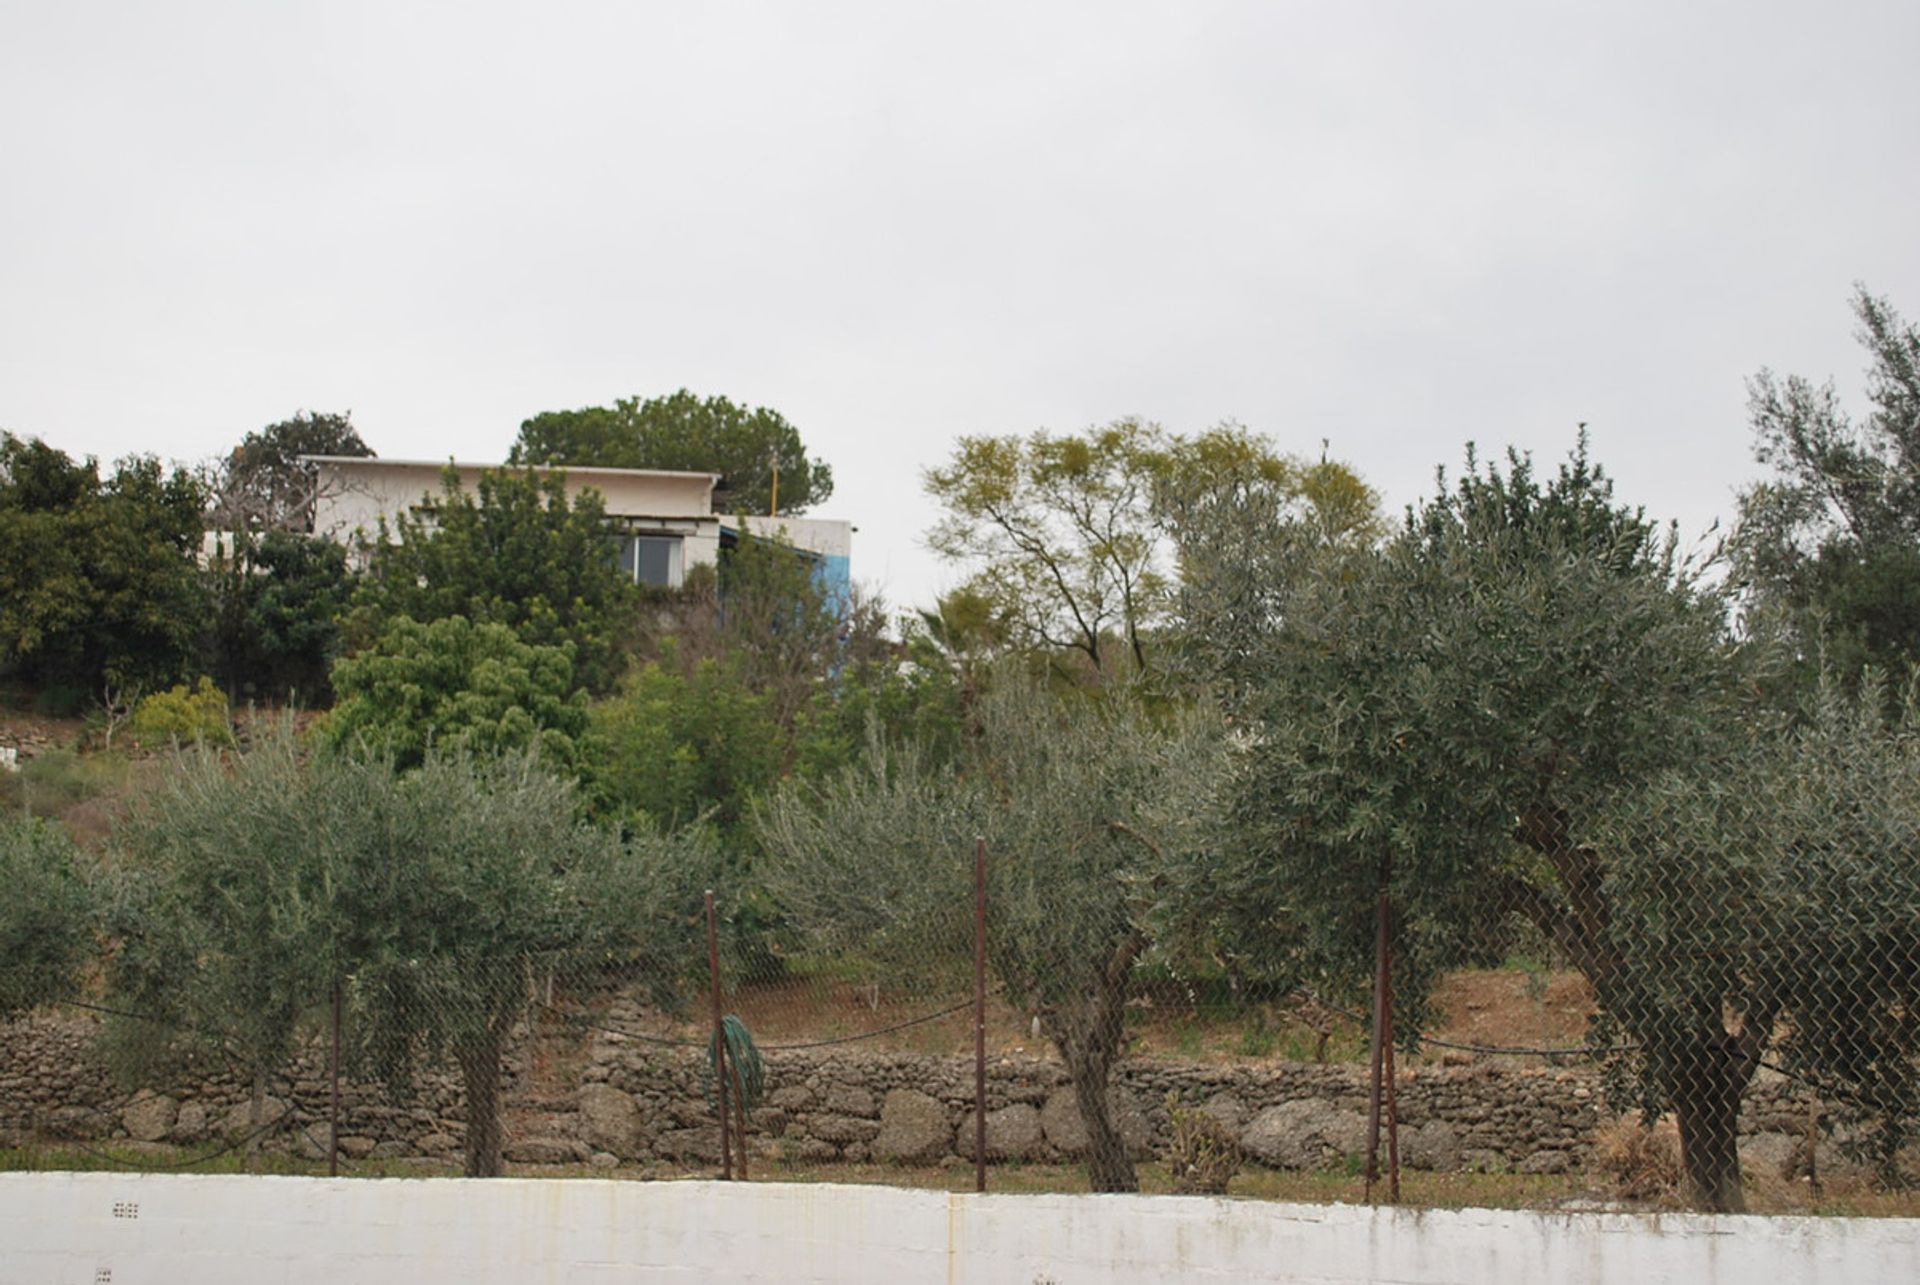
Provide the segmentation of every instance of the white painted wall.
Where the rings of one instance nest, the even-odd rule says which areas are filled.
[[[1494,1282],[1752,1285],[1793,1282],[1839,1285],[1920,1281],[1920,1220],[1553,1214],[1482,1210],[1416,1212],[1165,1197],[964,1195],[864,1186],[574,1180],[390,1180],[228,1176],[0,1173],[0,1285],[144,1285],[148,1283],[385,1285],[739,1281],[1099,1285],[1160,1285],[1171,1282]]]
[[[723,525],[730,528],[741,522],[750,534],[825,556],[847,558],[851,551],[852,523],[843,520],[797,517],[740,516],[723,516]]]
[[[399,515],[440,494],[447,462],[321,457],[305,457],[314,460],[320,476],[320,496],[315,505],[314,533],[343,542],[357,533],[370,537],[383,517],[391,525]],[[678,518],[718,529],[710,509],[714,474],[577,467],[566,471],[565,492],[571,500],[588,487],[600,492],[609,517]],[[470,494],[476,492],[481,474],[497,465],[454,463],[461,487]]]

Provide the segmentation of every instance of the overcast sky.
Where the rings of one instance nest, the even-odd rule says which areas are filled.
[[[909,606],[956,578],[926,551],[919,476],[960,434],[1068,430],[1135,414],[1187,432],[1233,418],[1305,453],[1326,439],[1398,508],[1469,440],[1563,454],[1581,420],[1626,497],[1697,532],[1751,476],[1743,380],[1762,366],[1836,379],[1856,399],[1863,365],[1846,302],[1856,280],[1920,315],[1920,3],[1878,3],[1121,4],[485,3],[0,1],[0,426],[78,453],[204,458],[294,410],[345,411],[382,456],[499,459],[529,414],[687,388],[781,410],[835,469],[837,493],[818,513],[857,522],[854,573]]]

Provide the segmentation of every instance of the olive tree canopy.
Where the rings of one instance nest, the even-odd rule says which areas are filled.
[[[988,959],[1010,1002],[1031,1011],[1065,1063],[1087,1132],[1093,1187],[1105,1191],[1135,1190],[1138,1182],[1108,1107],[1107,1076],[1124,1051],[1122,1020],[1133,974],[1181,890],[1172,875],[1192,860],[1219,742],[1217,723],[1202,711],[1176,708],[1155,712],[1127,687],[1057,698],[1007,669],[976,705],[977,732],[959,764],[930,769],[912,747],[875,747],[866,760],[819,784],[789,784],[760,815],[772,889],[810,942],[836,951],[927,967],[966,960],[971,933],[971,872],[975,837],[988,843]]]

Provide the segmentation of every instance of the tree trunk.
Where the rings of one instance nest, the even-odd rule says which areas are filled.
[[[266,1081],[266,1072],[263,1066],[256,1066],[253,1073],[248,1112],[248,1135],[245,1153],[245,1168],[248,1173],[257,1172],[265,1113]]]
[[[1093,1065],[1089,1059],[1069,1059],[1067,1070],[1075,1092],[1080,1116],[1087,1135],[1090,1186],[1094,1192],[1134,1192],[1138,1190],[1138,1179],[1124,1142],[1112,1121],[1109,1105],[1106,1065]]]
[[[1108,1092],[1108,1076],[1121,1051],[1125,1005],[1133,965],[1145,943],[1145,936],[1135,929],[1122,941],[1098,972],[1087,980],[1087,992],[1041,1010],[1041,1018],[1066,1067],[1087,1136],[1090,1184],[1094,1192],[1137,1192],[1138,1179],[1124,1143],[1112,1120]]]
[[[1682,1197],[1695,1208],[1718,1213],[1744,1213],[1745,1209],[1737,1145],[1741,1098],[1748,1077],[1732,1074],[1734,1067],[1700,1066],[1674,1090],[1673,1101],[1679,1136],[1684,1188]]]
[[[502,1132],[499,1112],[502,1050],[503,1041],[499,1033],[488,1031],[478,1036],[474,1045],[461,1048],[458,1054],[466,1096],[467,1112],[464,1173],[469,1177],[498,1177],[502,1169]]]

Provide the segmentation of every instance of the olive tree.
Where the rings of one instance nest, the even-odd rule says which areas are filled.
[[[199,752],[181,760],[122,838],[127,873],[114,926],[120,943],[109,978],[125,1006],[146,1016],[141,1044],[153,1050],[156,1025],[179,1053],[218,1052],[242,1066],[253,1078],[256,1128],[267,1081],[296,1052],[302,1028],[338,992],[349,1017],[352,1045],[370,1066],[397,1081],[422,1061],[446,1057],[459,1067],[468,1105],[467,1173],[482,1176],[499,1173],[501,1063],[510,1029],[530,1005],[532,974],[589,962],[631,964],[677,922],[664,912],[671,892],[704,868],[695,842],[644,835],[624,844],[615,832],[584,824],[570,782],[554,777],[531,751],[479,758],[429,748],[418,768],[403,772],[390,755],[309,752],[284,728],[242,755]]]
[[[117,1005],[143,1018],[112,1030],[114,1058],[129,1075],[143,1074],[154,1060],[220,1056],[251,1081],[250,1129],[259,1130],[270,1079],[293,1058],[302,1029],[354,965],[354,933],[341,898],[363,867],[364,823],[385,764],[360,765],[329,756],[311,761],[287,724],[257,737],[250,753],[229,755],[206,747],[177,756],[115,840],[120,854],[112,920],[117,945],[107,976]]]
[[[1610,479],[1588,459],[1584,444],[1545,481],[1523,456],[1483,468],[1473,457],[1459,481],[1409,513],[1403,529],[1382,547],[1312,561],[1272,611],[1256,647],[1248,745],[1236,772],[1216,890],[1241,916],[1351,978],[1371,973],[1371,908],[1383,888],[1395,906],[1395,982],[1415,1023],[1438,973],[1487,952],[1505,912],[1518,912],[1590,980],[1601,1007],[1638,1039],[1651,1012],[1626,971],[1605,856],[1584,834],[1607,802],[1669,770],[1705,761],[1723,737],[1753,717],[1743,700],[1750,667],[1728,632],[1724,603],[1677,554],[1673,537],[1613,499]],[[1718,1009],[1697,1011],[1674,1037],[1687,1041],[1686,1074],[1664,1086],[1679,1121],[1686,1174],[1694,1199],[1715,1209],[1740,1205],[1735,1136],[1739,1095],[1755,1072],[1763,1035]]]
[[[1055,697],[1010,671],[1001,673],[976,707],[977,733],[959,763],[931,768],[913,746],[875,746],[864,761],[818,783],[788,783],[760,813],[771,886],[801,932],[822,949],[927,965],[931,958],[965,959],[973,843],[977,835],[988,843],[988,960],[1011,1002],[1030,1008],[1065,1065],[1087,1133],[1091,1183],[1097,1191],[1135,1191],[1138,1181],[1109,1109],[1107,1077],[1124,1052],[1122,1019],[1133,976],[1178,888],[1170,877],[1197,841],[1218,740],[1213,719],[1190,709],[1152,710],[1128,687]]]
[[[1813,1083],[1829,1101],[1851,1108],[1866,1126],[1859,1144],[1886,1183],[1904,1182],[1896,1160],[1920,1108],[1920,776],[1920,712],[1913,689],[1890,701],[1872,675],[1851,695],[1841,691],[1856,675],[1829,670],[1791,726],[1770,736],[1733,736],[1711,761],[1671,771],[1615,803],[1592,829],[1594,845],[1605,853],[1605,891],[1620,952],[1608,1014],[1637,1041],[1642,1103],[1657,1111],[1709,1093],[1737,1096],[1740,1085],[1725,1076],[1701,1076],[1699,1030],[1722,1021],[1748,1061],[1770,1045],[1787,1070]],[[1738,1157],[1722,1156],[1728,1175]]]
[[[0,1023],[40,1005],[67,998],[77,985],[80,969],[93,946],[93,902],[72,841],[63,829],[32,817],[0,815],[0,884],[7,892],[0,900]]]
[[[513,1026],[534,1004],[534,980],[591,964],[633,963],[679,937],[676,890],[707,862],[698,840],[642,833],[624,843],[616,831],[582,822],[572,784],[549,773],[532,753],[476,759],[430,751],[417,771],[389,776],[367,809],[365,860],[349,896],[353,917],[369,927],[359,950],[353,1000],[363,1053],[395,1081],[422,1059],[449,1058],[459,1069],[468,1107],[464,1171],[470,1176],[497,1176],[502,1166],[502,1065]]]
[[[1849,414],[1835,385],[1763,370],[1749,382],[1754,455],[1770,476],[1744,489],[1731,545],[1755,626],[1778,628],[1808,662],[1821,652],[1825,664],[1851,678],[1865,665],[1900,673],[1920,656],[1920,445],[1920,328],[1904,320],[1888,301],[1858,286],[1851,304],[1859,325],[1856,334],[1868,357],[1865,413]]]

